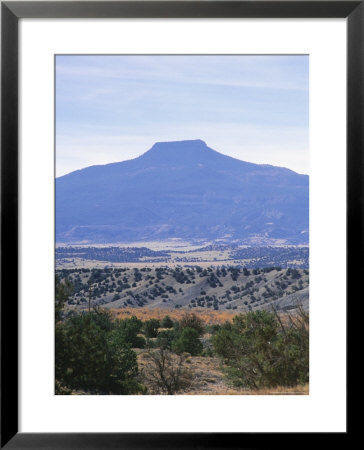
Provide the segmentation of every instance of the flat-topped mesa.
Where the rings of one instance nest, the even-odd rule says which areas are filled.
[[[173,142],[158,142],[148,151],[139,157],[131,160],[99,166],[90,167],[56,179],[56,239],[62,242],[127,242],[163,240],[174,238],[186,240],[203,239],[207,241],[225,239],[242,242],[257,242],[256,239],[279,239],[289,244],[308,243],[308,185],[308,177],[277,167],[253,164],[230,157],[212,149],[201,140],[190,140]]]
[[[164,142],[158,142],[153,145],[150,150],[143,154],[140,158],[147,159],[155,159],[160,162],[173,160],[174,161],[182,160],[183,161],[194,159],[200,160],[200,157],[206,158],[208,153],[216,153],[213,149],[209,148],[203,140],[198,139],[194,140],[188,140]]]
[[[169,141],[157,142],[153,145],[151,149],[157,149],[155,150],[167,148],[174,149],[179,149],[183,148],[187,146],[189,147],[200,148],[207,148],[207,143],[200,139],[196,139],[194,140]]]

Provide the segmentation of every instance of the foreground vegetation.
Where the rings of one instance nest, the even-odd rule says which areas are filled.
[[[71,282],[56,278],[55,338],[56,342],[56,394],[158,394],[195,393],[199,367],[215,365],[225,376],[224,393],[238,392],[245,393],[244,389],[258,393],[263,389],[273,389],[292,388],[298,385],[305,386],[308,382],[308,315],[301,309],[294,315],[281,315],[274,311],[252,311],[234,316],[233,320],[222,324],[208,325],[197,314],[185,312],[179,320],[172,319],[167,315],[161,320],[154,318],[143,321],[134,316],[123,319],[117,319],[110,310],[103,310],[98,307],[83,311],[66,311],[65,306],[73,289]],[[209,382],[213,383],[217,380],[212,376]]]

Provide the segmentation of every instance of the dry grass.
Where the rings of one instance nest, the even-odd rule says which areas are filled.
[[[273,388],[268,388],[256,390],[236,388],[228,384],[224,375],[219,358],[215,357],[188,356],[185,365],[193,374],[193,381],[191,387],[175,395],[309,395],[309,384],[292,387],[285,387],[281,386]],[[143,350],[136,350],[138,354],[138,364],[141,370],[145,369],[145,365],[149,363],[145,356],[146,352]]]
[[[168,263],[162,262],[151,262],[142,259],[138,262],[115,262],[96,260],[91,260],[75,257],[71,258],[65,258],[61,260],[57,259],[56,262],[56,270],[67,269],[80,269],[84,268],[89,269],[104,269],[105,267],[112,268],[127,268],[132,269],[136,268],[141,269],[146,267],[151,268],[169,267],[169,268],[197,266],[205,268],[212,267],[221,267],[222,262],[226,265],[234,265],[241,264],[241,260],[225,260],[225,259],[216,261],[214,260],[181,262],[172,260]]]
[[[173,320],[181,320],[184,315],[189,312],[185,310],[179,309],[169,309],[155,308],[151,309],[147,308],[125,308],[121,309],[109,309],[114,314],[115,318],[122,319],[130,318],[131,316],[135,316],[139,319],[144,321],[153,318],[161,320],[167,315]],[[231,321],[236,314],[236,312],[228,311],[200,309],[195,308],[192,312],[203,320],[205,324],[221,324],[227,321]]]
[[[280,386],[275,388],[272,388],[260,389],[256,391],[250,391],[252,390],[241,392],[241,394],[246,395],[309,395],[309,384],[304,384],[306,385],[300,385],[293,387],[284,387]]]
[[[244,312],[236,312],[225,310],[214,310],[194,308],[193,311],[187,311],[183,309],[146,308],[136,308],[129,307],[121,309],[108,309],[116,319],[125,319],[134,316],[143,321],[154,318],[160,320],[164,318],[167,314],[172,320],[180,320],[187,314],[195,314],[200,318],[201,318],[206,325],[222,324],[228,321],[232,321],[235,316],[239,314],[244,314]],[[291,320],[295,321],[295,315],[291,315],[287,313],[279,313],[279,317],[284,325],[290,325]]]
[[[219,358],[215,357],[203,357],[197,356],[188,358],[190,368],[193,372],[195,376],[194,383],[191,389],[183,393],[186,395],[308,395],[308,385],[289,388],[287,387],[280,387],[256,390],[236,388],[228,384],[224,375]]]

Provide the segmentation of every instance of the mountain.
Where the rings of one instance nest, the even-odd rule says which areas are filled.
[[[237,241],[244,242],[279,239],[290,244],[308,243],[309,212],[309,178],[285,168],[244,162],[222,154],[210,148],[201,140],[158,142],[148,151],[137,158],[123,162],[87,167],[56,179],[56,242],[73,242],[86,241],[90,243],[160,240],[171,238]]]

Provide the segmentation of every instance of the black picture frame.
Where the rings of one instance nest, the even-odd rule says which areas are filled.
[[[364,139],[364,1],[309,0],[303,1],[242,1],[231,1],[28,1],[1,1],[1,238],[1,444],[1,448],[12,449],[85,449],[194,448],[256,448],[264,445],[269,447],[273,437],[278,438],[280,447],[284,447],[298,438],[297,434],[275,433],[63,433],[59,434],[39,433],[18,433],[18,305],[17,298],[18,274],[16,269],[18,264],[18,119],[18,23],[20,18],[254,18],[347,18],[347,240],[347,304],[354,296],[361,280],[363,265],[362,261],[363,249],[363,217],[364,189],[362,180]],[[301,446],[311,437],[310,433],[305,433],[298,439]],[[349,437],[347,433],[337,433],[336,440]],[[315,434],[316,443],[328,436]],[[6,299],[11,293],[11,301]]]

